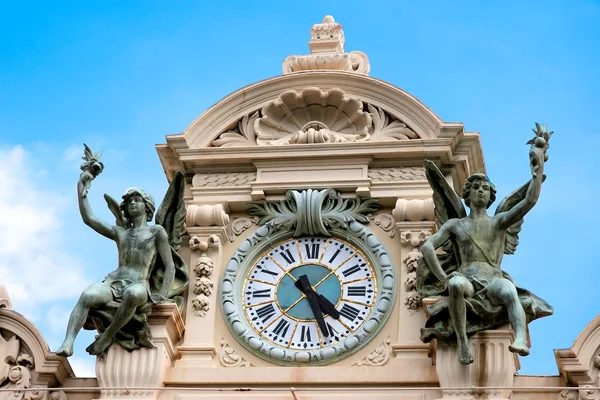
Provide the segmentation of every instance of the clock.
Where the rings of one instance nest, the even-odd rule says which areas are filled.
[[[310,234],[295,235],[288,229],[272,224],[259,227],[253,235],[244,240],[227,265],[221,284],[220,303],[226,324],[237,340],[252,353],[270,362],[281,365],[323,365],[338,361],[356,352],[376,336],[390,316],[395,300],[397,283],[394,266],[385,247],[374,234],[360,223],[354,221],[343,227],[330,227],[320,235]]]
[[[244,318],[257,335],[274,345],[293,350],[323,349],[333,344],[342,342],[359,329],[367,320],[367,316],[371,314],[377,298],[377,277],[372,263],[360,248],[338,238],[312,237],[304,237],[285,240],[270,247],[258,257],[248,270],[242,287]],[[306,288],[301,287],[303,281]]]

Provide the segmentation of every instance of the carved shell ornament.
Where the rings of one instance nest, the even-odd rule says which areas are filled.
[[[341,88],[334,88],[324,91],[316,87],[307,87],[298,92],[294,90],[285,91],[274,100],[268,103],[260,110],[249,114],[240,119],[233,128],[222,133],[211,145],[216,147],[257,146],[326,143],[405,140],[418,138],[417,134],[405,124],[382,109],[347,95]]]

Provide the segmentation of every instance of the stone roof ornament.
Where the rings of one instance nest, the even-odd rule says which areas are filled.
[[[317,70],[332,70],[353,72],[361,74],[368,75],[370,70],[368,58],[363,52],[357,51],[346,53],[344,51],[345,40],[342,25],[336,22],[332,16],[328,15],[323,18],[322,23],[316,24],[310,29],[311,40],[309,41],[310,55],[293,55],[286,58],[283,63],[283,75],[297,72]]]

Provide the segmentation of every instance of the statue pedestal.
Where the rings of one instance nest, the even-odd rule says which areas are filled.
[[[469,338],[471,350],[475,361],[469,365],[459,364],[456,344],[437,340],[437,346],[435,359],[438,378],[443,400],[470,399],[508,399],[512,393],[512,389],[476,390],[460,390],[451,388],[478,387],[509,387],[513,385],[514,376],[520,365],[517,354],[511,353],[508,349],[514,338],[514,332],[507,327],[503,329],[481,331]]]
[[[164,377],[167,370],[178,355],[177,350],[177,345],[184,335],[184,323],[177,306],[171,303],[155,305],[148,316],[154,348],[143,348],[130,352],[117,345],[112,345],[103,359],[97,358],[96,365],[96,374],[101,392],[100,400],[133,399],[158,399],[159,391],[135,388],[150,388],[163,386]],[[102,388],[125,387],[129,389],[102,389]]]

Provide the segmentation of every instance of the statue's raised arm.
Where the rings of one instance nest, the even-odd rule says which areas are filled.
[[[116,241],[116,234],[113,226],[94,216],[89,202],[87,196],[92,180],[96,178],[104,169],[103,163],[99,161],[101,154],[97,152],[93,154],[88,146],[84,143],[84,154],[83,158],[84,162],[80,167],[82,171],[77,184],[78,202],[80,213],[85,224],[89,226],[101,235]]]
[[[462,197],[469,210],[468,216],[459,198],[435,164],[429,161],[425,163],[426,176],[432,188],[438,231],[425,242],[421,249],[423,257],[417,269],[417,289],[423,297],[439,296],[437,302],[428,308],[429,318],[421,332],[421,338],[425,343],[433,339],[457,339],[460,363],[467,364],[474,362],[468,344],[468,335],[482,330],[495,328],[509,322],[515,331],[515,339],[508,349],[523,356],[530,354],[527,339],[527,323],[535,319],[552,314],[552,308],[543,300],[517,285],[501,267],[503,254],[513,254],[516,249],[524,215],[534,206],[539,197],[543,178],[544,164],[547,159],[548,141],[552,133],[546,131],[545,125],[536,124],[536,137],[527,143],[531,145],[529,154],[532,179],[503,200],[493,216],[489,216],[486,211],[496,199],[496,188],[484,173],[476,173],[467,178],[462,189]]]
[[[93,355],[103,355],[113,342],[130,351],[142,347],[152,347],[148,322],[146,315],[154,304],[161,302],[175,302],[182,311],[183,295],[189,283],[186,265],[176,251],[180,243],[185,215],[184,193],[185,181],[182,173],[176,174],[158,211],[155,225],[148,225],[155,213],[155,204],[151,195],[140,188],[130,188],[123,196],[120,204],[108,195],[104,196],[111,211],[115,217],[115,226],[111,226],[93,216],[86,194],[91,182],[103,169],[98,153],[92,153],[86,145],[84,162],[78,185],[79,206],[84,222],[98,232],[114,240],[118,248],[118,267],[108,274],[102,282],[91,285],[81,295],[71,314],[64,342],[57,351],[58,355],[72,356],[74,340],[81,328],[97,330],[100,334],[86,350]]]

